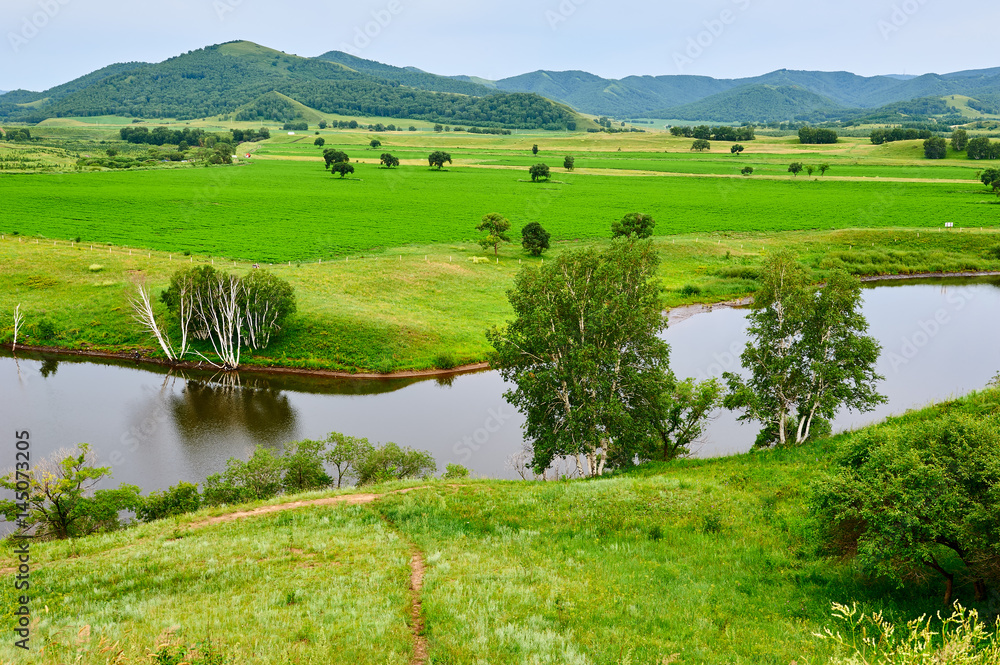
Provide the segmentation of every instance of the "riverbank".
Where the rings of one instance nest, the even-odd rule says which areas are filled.
[[[401,247],[342,262],[264,266],[292,284],[299,304],[297,315],[268,349],[244,356],[244,367],[250,371],[311,374],[336,378],[433,377],[483,369],[490,351],[483,332],[512,316],[505,294],[520,268],[541,263],[509,247],[499,261],[473,261],[483,256],[477,245],[465,244]],[[192,265],[213,265],[243,273],[250,266],[209,257],[171,255],[136,249],[24,242],[7,237],[0,245],[0,261],[6,266],[0,277],[0,343],[9,346],[13,335],[11,314],[18,304],[26,320],[17,346],[42,349],[47,353],[68,353],[165,363],[164,356],[132,320],[127,301],[134,280],[144,281],[154,294],[166,287],[174,270]],[[745,301],[756,287],[755,279],[764,252],[785,248],[795,251],[821,278],[830,268],[843,267],[868,280],[1000,273],[1000,236],[993,231],[935,232],[913,229],[881,229],[748,234],[680,235],[655,238],[662,261],[659,272],[668,308],[694,307],[696,312]],[[605,241],[558,243],[549,255],[582,247],[599,246]]]

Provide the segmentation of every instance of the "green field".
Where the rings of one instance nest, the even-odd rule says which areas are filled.
[[[452,133],[323,130],[328,147],[342,147],[355,161],[356,174],[342,181],[325,171],[314,133],[275,132],[269,141],[241,146],[236,165],[211,167],[176,162],[137,170],[80,172],[71,165],[73,154],[99,154],[111,146],[125,153],[149,149],[113,140],[126,119],[57,119],[32,129],[41,142],[0,147],[0,158],[15,151],[32,151],[45,173],[0,172],[0,191],[9,204],[0,209],[0,313],[20,305],[28,320],[21,343],[159,354],[131,321],[125,299],[132,280],[140,276],[157,292],[184,263],[228,265],[242,272],[257,261],[293,283],[301,307],[284,332],[267,350],[244,357],[247,364],[356,371],[445,368],[484,360],[489,352],[482,331],[510,315],[504,295],[518,269],[533,262],[516,244],[521,227],[536,220],[553,234],[553,252],[606,242],[611,222],[634,210],[654,215],[668,305],[720,301],[753,293],[756,266],[766,248],[790,247],[820,272],[841,264],[858,274],[1000,269],[995,232],[1000,224],[995,197],[974,181],[979,164],[957,158],[931,163],[912,154],[917,143],[876,146],[857,138],[831,146],[801,146],[790,138],[763,138],[747,144],[747,153],[734,157],[723,142],[704,154],[689,151],[690,141],[658,132],[619,135],[534,132],[501,137]],[[498,261],[477,247],[475,225],[489,211],[511,219],[513,246],[503,247]],[[790,161],[832,165],[825,177],[787,174]],[[436,148],[450,151],[455,162],[441,172],[427,168],[425,155]],[[526,166],[542,161],[554,166],[552,182],[531,183]],[[381,151],[391,151],[404,162],[398,169],[386,170],[376,164]],[[13,337],[9,314],[0,315],[0,342]],[[565,172],[561,157],[575,155],[577,171]],[[747,163],[756,167],[752,178],[734,175]],[[219,130],[218,119],[192,124]],[[367,145],[375,135],[384,143],[375,150]]]

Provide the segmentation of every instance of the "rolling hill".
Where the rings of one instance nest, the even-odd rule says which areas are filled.
[[[523,128],[564,129],[579,117],[565,107],[533,93],[505,93],[480,86],[413,72],[414,77],[442,79],[467,90],[465,94],[421,89],[377,75],[322,58],[305,58],[270,49],[250,42],[241,41],[206,47],[157,63],[129,63],[113,65],[42,93],[16,91],[0,98],[0,117],[12,121],[37,122],[51,117],[114,115],[141,118],[166,118],[189,119],[232,114],[275,92],[318,112],[327,113],[425,119],[429,121]],[[301,115],[295,105],[276,104],[277,114],[258,117],[274,120],[288,120]]]
[[[821,110],[826,111],[840,108],[835,101],[798,87],[786,86],[753,85],[740,87],[716,94],[694,103],[654,112],[652,117],[667,117],[684,120],[736,123],[745,122],[765,122],[777,119],[790,119],[803,114]]]

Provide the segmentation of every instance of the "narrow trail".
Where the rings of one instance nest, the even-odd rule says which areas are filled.
[[[188,529],[196,529],[281,512],[302,508],[343,504],[348,505],[361,505],[370,504],[383,497],[398,494],[404,494],[429,488],[427,485],[388,492],[384,494],[356,494],[265,506],[251,510],[237,512],[211,517],[184,525]],[[425,570],[425,563],[423,555],[417,547],[410,542],[411,551],[410,568],[411,621],[410,626],[413,637],[413,657],[410,665],[427,665],[429,658],[427,641],[423,634],[424,630],[421,594]],[[0,570],[0,576],[15,573],[17,568],[8,567]]]

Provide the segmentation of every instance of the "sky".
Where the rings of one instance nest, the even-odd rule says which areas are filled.
[[[583,70],[608,78],[642,75],[690,74],[729,78],[760,75],[780,68],[851,72],[862,75],[939,73],[1000,66],[1000,53],[996,48],[996,26],[1000,24],[1000,2],[946,0],[718,0],[691,2],[628,0],[510,0],[469,3],[455,0],[33,0],[1,0],[0,11],[0,90],[50,88],[115,62],[136,61],[157,62],[207,45],[244,39],[300,56],[316,56],[331,50],[344,50],[368,59],[448,75],[466,74],[495,80],[537,70]]]

